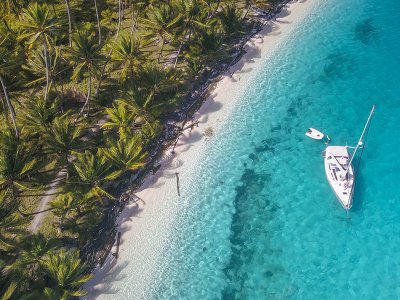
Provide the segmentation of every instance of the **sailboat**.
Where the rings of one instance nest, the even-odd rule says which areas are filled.
[[[366,123],[356,146],[357,147],[341,146],[327,146],[323,153],[326,176],[331,187],[337,198],[345,210],[349,210],[352,206],[352,202],[354,190],[355,174],[352,164],[354,158],[358,150],[363,147],[364,135],[365,135],[375,109],[375,105],[373,105]],[[349,155],[348,148],[355,148],[351,156]]]

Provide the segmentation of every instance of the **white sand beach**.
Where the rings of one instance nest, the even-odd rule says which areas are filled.
[[[266,25],[264,29],[248,41],[245,48],[247,52],[227,73],[225,77],[219,82],[211,94],[193,118],[199,121],[199,126],[181,136],[173,155],[169,149],[160,162],[161,168],[153,175],[148,176],[136,194],[142,201],[127,206],[118,218],[118,231],[122,233],[118,261],[110,254],[102,268],[97,269],[92,280],[84,286],[89,295],[83,299],[150,299],[151,295],[147,295],[148,286],[156,284],[159,268],[158,263],[174,225],[173,221],[176,213],[181,208],[177,191],[177,182],[175,173],[179,174],[180,183],[183,187],[188,184],[193,176],[202,153],[206,152],[208,141],[204,133],[211,128],[215,135],[229,117],[249,81],[253,79],[257,72],[257,68],[264,63],[266,59],[272,59],[277,50],[310,12],[317,6],[320,0],[309,0],[293,2],[284,9],[280,15]]]

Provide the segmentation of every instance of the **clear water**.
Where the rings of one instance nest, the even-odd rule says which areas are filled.
[[[400,173],[398,140],[399,136],[400,54],[400,1],[356,0],[336,0],[319,6],[292,36],[273,61],[266,62],[256,81],[250,83],[229,124],[213,138],[195,177],[182,190],[182,206],[177,227],[160,263],[164,268],[161,275],[150,284],[149,290],[156,299],[400,299]],[[357,178],[353,208],[348,216],[335,198],[325,178],[321,154],[323,144],[305,137],[304,132],[311,126],[331,135],[333,144],[355,144],[373,103],[377,106]]]

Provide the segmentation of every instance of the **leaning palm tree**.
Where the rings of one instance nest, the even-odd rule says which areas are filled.
[[[141,138],[138,134],[127,140],[120,140],[110,147],[102,150],[106,158],[119,170],[121,174],[127,170],[134,171],[141,167],[145,165],[145,160],[147,156],[147,153],[143,152],[141,141]]]
[[[22,29],[23,29],[23,33],[17,38],[20,40],[28,40],[29,47],[38,43],[42,45],[44,55],[44,59],[46,68],[46,83],[44,96],[47,102],[47,99],[50,82],[50,67],[48,55],[49,51],[49,47],[52,45],[51,39],[52,35],[54,35],[58,29],[60,25],[56,18],[45,4],[39,4],[35,2],[34,4],[31,4],[28,8],[23,10],[23,21],[19,23]]]
[[[78,191],[74,190],[74,191],[59,195],[59,196],[50,203],[52,210],[53,214],[60,218],[60,222],[59,226],[62,231],[64,228],[65,220],[69,219],[72,223],[76,225],[77,223],[76,221],[83,216],[88,212],[92,212],[95,208],[95,199],[89,195],[82,193]]]
[[[56,48],[49,49],[47,61],[42,51],[33,50],[27,60],[25,65],[21,67],[34,77],[26,83],[26,87],[39,86],[46,82],[47,78],[49,79],[48,90],[50,91],[53,84],[56,92],[58,92],[55,84],[56,78],[61,72],[60,65],[60,50]]]
[[[105,111],[109,118],[109,121],[105,122],[102,126],[103,129],[118,129],[119,137],[121,139],[125,139],[131,134],[131,130],[133,126],[138,115],[136,111],[129,109],[126,103],[122,100],[118,100],[114,103],[112,108],[106,108]]]
[[[36,173],[39,166],[37,155],[37,149],[31,143],[29,145],[20,139],[16,139],[11,132],[5,132],[0,135],[0,189],[9,189],[11,192],[11,197],[15,200],[17,198],[21,189],[30,189],[29,184],[32,180],[32,176]]]
[[[92,276],[91,274],[86,274],[87,270],[86,266],[81,261],[79,257],[79,252],[75,250],[66,251],[63,247],[61,250],[55,253],[48,254],[43,260],[41,264],[45,271],[48,279],[47,295],[57,295],[61,297],[57,299],[69,299],[72,297],[78,297],[86,295],[86,292],[80,288],[85,282],[89,281]]]
[[[67,180],[69,176],[69,156],[71,152],[80,148],[81,144],[80,137],[81,139],[81,128],[73,122],[71,122],[69,112],[60,117],[55,118],[51,125],[48,129],[45,136],[45,141],[47,146],[49,150],[58,154],[63,160],[63,162],[67,171]]]
[[[52,122],[55,117],[57,109],[56,108],[57,102],[46,103],[43,97],[30,97],[30,99],[26,99],[23,106],[24,115],[19,118],[21,124],[23,124],[24,128],[28,130],[32,133],[44,133],[50,130]]]
[[[236,35],[242,32],[242,23],[239,10],[237,8],[233,3],[224,6],[222,10],[218,14],[219,21],[224,31],[228,36],[232,35]]]
[[[29,282],[36,282],[41,281],[40,264],[44,257],[50,253],[57,248],[57,241],[53,239],[48,239],[39,233],[27,236],[22,239],[19,244],[18,251],[18,257],[10,266],[6,268],[6,271],[12,271],[16,274],[22,279]]]
[[[207,16],[207,11],[205,8],[204,3],[199,0],[190,0],[188,1],[182,0],[177,1],[177,6],[181,20],[181,33],[180,31],[181,40],[175,60],[174,67],[175,68],[178,62],[179,57],[183,47],[186,43],[190,42],[192,35],[197,33],[201,29],[208,28],[211,24]]]
[[[144,60],[142,49],[142,40],[140,36],[134,35],[129,35],[125,34],[120,36],[118,40],[112,45],[113,50],[111,58],[114,63],[115,67],[120,68],[121,70],[121,77],[124,81],[128,77],[131,81],[133,84],[134,73],[137,68]]]
[[[153,110],[161,106],[171,103],[171,100],[165,100],[171,98],[170,96],[177,92],[183,82],[181,73],[172,68],[162,68],[154,63],[147,63],[139,68],[138,71],[137,79],[139,90],[145,93],[146,95],[143,102],[139,104],[146,110]]]
[[[0,253],[4,253],[13,249],[17,248],[17,243],[19,239],[25,232],[23,225],[27,224],[28,219],[23,219],[17,211],[17,205],[14,200],[10,197],[9,192],[5,190],[0,192]]]
[[[66,56],[70,63],[74,68],[73,79],[86,75],[88,79],[88,90],[85,102],[79,114],[83,113],[86,107],[89,114],[90,108],[89,104],[91,96],[92,86],[92,79],[97,76],[101,74],[101,65],[104,60],[104,57],[101,52],[103,46],[98,44],[93,35],[87,32],[78,32],[73,38],[73,45],[71,49],[67,49]]]
[[[5,37],[0,43],[0,62],[1,60],[0,69],[0,82],[2,89],[2,94],[6,101],[10,114],[13,124],[16,136],[19,137],[19,131],[16,120],[16,114],[13,106],[10,100],[5,79],[5,77],[12,73],[12,71],[15,67],[16,63],[15,57],[12,55],[12,51],[10,51],[1,45],[6,41]]]
[[[105,196],[109,198],[113,199],[114,197],[103,189],[101,185],[110,180],[117,178],[120,174],[117,172],[112,172],[110,164],[99,149],[96,154],[92,154],[91,152],[86,150],[84,153],[76,153],[76,159],[73,163],[74,169],[78,179],[78,181],[73,183],[79,185],[91,195],[95,196],[102,201],[102,196]]]
[[[163,53],[165,43],[170,40],[174,39],[174,31],[178,22],[180,21],[180,16],[176,14],[171,6],[166,4],[161,4],[153,8],[147,12],[146,17],[143,21],[142,24],[147,31],[144,35],[145,37],[149,37],[152,42],[158,41],[158,44],[161,45],[160,50],[158,57],[158,61],[159,63]]]
[[[65,0],[67,12],[68,20],[68,33],[69,43],[69,47],[72,47],[72,26],[71,15],[71,11],[70,0]]]

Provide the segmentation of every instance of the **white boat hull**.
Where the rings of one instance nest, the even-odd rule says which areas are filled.
[[[328,146],[325,151],[324,159],[325,171],[328,181],[337,198],[343,207],[344,209],[348,210],[352,207],[352,203],[354,187],[354,173],[353,168],[351,164],[349,166],[349,155],[346,146]]]
[[[323,133],[313,128],[309,128],[305,134],[307,136],[313,139],[319,140],[323,139],[324,135]]]

